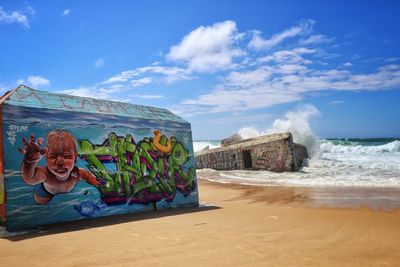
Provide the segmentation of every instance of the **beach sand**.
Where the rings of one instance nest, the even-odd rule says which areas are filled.
[[[305,188],[277,187],[261,187],[217,184],[200,179],[199,188],[201,206],[197,208],[158,211],[154,212],[116,216],[53,225],[23,234],[0,238],[0,266],[197,266],[400,266],[400,211],[393,203],[388,205],[370,205],[379,202],[379,195],[398,196],[399,190],[349,189],[343,193],[343,189],[327,189],[313,190]],[[367,201],[372,197],[375,201]],[[348,197],[334,197],[340,195]]]

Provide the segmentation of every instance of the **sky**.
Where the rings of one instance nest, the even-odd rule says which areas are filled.
[[[260,1],[248,0],[222,1],[29,1],[2,1],[0,3],[0,94],[22,84],[41,90],[167,108],[191,123],[194,140],[222,139],[247,128],[265,133],[276,122],[288,117],[305,116],[315,134],[322,138],[347,137],[400,137],[400,2],[396,1],[298,1],[278,0]]]

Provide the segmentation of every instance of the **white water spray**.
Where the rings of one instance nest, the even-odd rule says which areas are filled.
[[[280,133],[285,132],[292,132],[294,142],[301,144],[306,146],[311,158],[319,154],[319,141],[313,132],[310,126],[310,119],[315,116],[318,116],[320,113],[316,107],[312,105],[305,105],[298,109],[293,111],[289,111],[284,118],[280,119],[276,119],[273,123],[271,127],[264,131],[260,131],[253,127],[245,127],[240,129],[239,134],[244,138],[250,138],[268,134]]]

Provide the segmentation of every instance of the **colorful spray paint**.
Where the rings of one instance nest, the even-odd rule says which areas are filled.
[[[20,229],[62,221],[158,209],[191,206],[198,206],[198,194],[190,124],[167,110],[100,100],[47,93],[20,86],[1,99],[1,150],[3,156],[0,163],[0,202],[1,218],[8,230]],[[1,192],[1,184],[5,190]]]

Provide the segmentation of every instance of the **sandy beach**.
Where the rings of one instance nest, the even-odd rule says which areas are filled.
[[[327,192],[332,192],[337,195],[334,189],[314,190],[302,188],[280,187],[261,187],[219,184],[199,179],[199,191],[201,204],[199,208],[160,211],[147,213],[116,216],[46,226],[36,230],[17,235],[0,238],[0,266],[184,266],[400,266],[400,210],[393,206],[381,207],[371,207],[371,203],[363,203],[362,199],[367,199],[375,190],[353,190],[352,195],[361,197],[329,202]],[[388,194],[398,195],[399,190],[387,190]],[[315,202],[319,197],[323,202]]]

